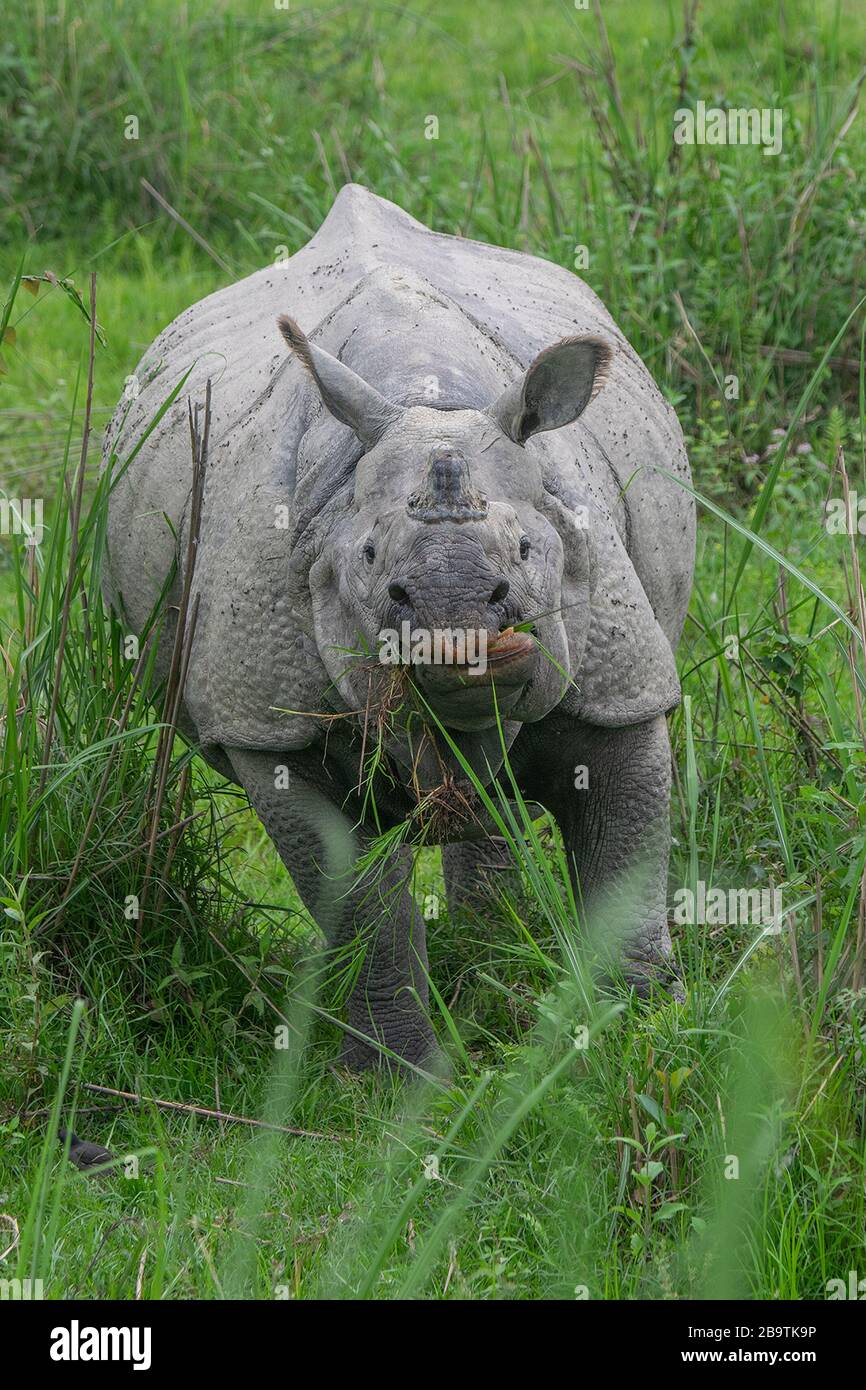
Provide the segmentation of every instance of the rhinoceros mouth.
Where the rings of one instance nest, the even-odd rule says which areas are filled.
[[[492,685],[510,689],[525,684],[532,673],[539,652],[531,634],[510,628],[488,639],[484,659],[474,662],[451,662],[414,667],[415,678],[423,691],[433,696],[457,697],[465,693],[468,697],[474,692],[487,691],[486,697],[489,701],[489,689]]]
[[[532,634],[509,629],[487,642],[485,669],[472,668],[464,677],[474,684],[489,684],[495,681],[511,684],[523,684],[537,656],[537,648]],[[464,671],[460,668],[453,668],[460,671]]]

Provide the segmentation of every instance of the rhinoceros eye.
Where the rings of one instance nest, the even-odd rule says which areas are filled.
[[[520,557],[523,561],[527,558],[530,552],[530,540],[528,536],[524,535],[520,537],[519,549]]]
[[[371,541],[367,541],[363,548],[363,554],[368,563],[372,563],[375,559],[375,547]]]

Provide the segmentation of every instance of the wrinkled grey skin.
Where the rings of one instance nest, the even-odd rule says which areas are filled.
[[[535,641],[519,637],[484,681],[445,665],[416,670],[417,687],[479,775],[489,782],[503,763],[492,690],[503,718],[509,758],[524,795],[548,807],[559,823],[587,915],[595,908],[624,930],[625,975],[641,989],[670,975],[666,904],[670,760],[665,715],[680,699],[673,654],[688,607],[694,552],[694,511],[690,495],[656,470],[690,481],[681,430],[645,368],[592,291],[567,270],[522,254],[435,233],[357,185],[347,186],[314,238],[286,264],[267,268],[191,307],[158,338],[137,371],[140,395],[119,405],[106,437],[105,458],[125,459],[167,395],[192,366],[181,393],[116,485],[110,511],[107,595],[132,632],[140,631],[177,559],[169,603],[177,604],[183,579],[191,476],[186,400],[202,401],[207,377],[213,380],[211,442],[194,584],[200,603],[181,724],[213,765],[245,788],[306,903],[335,946],[364,933],[363,965],[348,1006],[345,1060],[360,1068],[387,1052],[418,1066],[429,1063],[436,1045],[428,1017],[424,922],[408,891],[409,852],[399,851],[381,875],[359,877],[352,867],[376,831],[365,811],[362,745],[369,756],[386,670],[373,659],[383,627],[474,628],[494,634],[532,618]],[[387,776],[376,781],[376,802],[382,829],[413,812],[420,792],[464,776],[442,737],[406,714],[412,695],[384,731]],[[477,901],[490,851],[482,822],[458,800],[462,813],[438,822],[450,901]],[[173,639],[171,610],[158,657],[164,674]],[[609,895],[638,865],[640,889]],[[575,789],[577,766],[588,768],[588,788]],[[323,719],[369,708],[365,716]]]

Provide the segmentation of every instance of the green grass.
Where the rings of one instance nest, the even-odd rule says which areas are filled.
[[[0,1191],[21,1237],[3,1270],[43,1278],[47,1297],[300,1297],[541,1298],[824,1297],[827,1280],[865,1271],[864,854],[863,646],[853,589],[857,543],[824,532],[822,499],[842,495],[837,459],[864,495],[862,114],[845,131],[864,51],[866,16],[858,3],[727,4],[700,12],[689,43],[678,4],[605,4],[613,67],[592,12],[441,0],[435,7],[203,5],[36,4],[9,19],[0,55],[8,145],[0,185],[6,303],[0,384],[0,478],[8,496],[45,496],[47,532],[32,572],[24,547],[4,536],[0,550],[0,623],[6,686],[0,813]],[[178,741],[171,745],[164,798],[151,788],[163,706],[144,701],[99,598],[106,488],[95,476],[100,431],[141,351],[182,307],[307,240],[349,174],[433,225],[574,264],[575,246],[589,248],[584,277],[601,295],[680,413],[701,501],[695,594],[679,657],[685,700],[670,722],[676,762],[671,885],[779,886],[791,914],[780,937],[749,927],[673,927],[689,995],[683,1007],[653,1007],[597,989],[587,944],[604,923],[577,931],[557,836],[491,800],[519,862],[523,891],[468,919],[448,919],[437,852],[419,853],[419,888],[443,900],[430,929],[435,1022],[455,1068],[448,1086],[350,1078],[334,1068],[349,961],[330,971],[309,1010],[311,926],[257,819]],[[783,107],[786,145],[777,160],[750,149],[671,148],[672,111],[696,102]],[[88,321],[62,288],[43,283],[34,299],[17,279],[49,270],[72,278],[85,301],[92,269],[105,345],[96,348],[93,424],[75,563],[70,571],[71,518],[87,385]],[[141,1157],[139,1175],[88,1180],[65,1163],[54,1134],[75,1103],[80,1134]],[[306,1137],[107,1098],[90,1083],[324,1134]],[[123,906],[147,875],[146,830],[158,832],[148,890],[160,911],[142,938]],[[70,605],[53,746],[46,761],[46,730],[67,594]],[[180,229],[141,186],[144,176],[212,248]],[[123,140],[126,115],[139,116],[140,141]],[[292,1047],[274,1049],[275,1029],[288,1020]],[[423,138],[428,115],[439,117],[439,140]],[[597,70],[583,82],[569,58]]]

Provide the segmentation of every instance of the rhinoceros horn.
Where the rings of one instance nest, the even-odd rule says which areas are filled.
[[[427,523],[445,521],[464,522],[484,519],[488,511],[487,498],[471,489],[468,461],[463,455],[448,447],[439,447],[431,452],[425,490],[411,495],[407,502],[407,513],[412,519]]]
[[[325,406],[334,417],[350,427],[367,447],[375,446],[387,427],[401,417],[401,409],[381,395],[360,376],[325,350],[310,342],[295,321],[286,315],[279,315],[277,323],[284,338],[316,383]]]
[[[524,375],[509,386],[486,412],[515,443],[523,444],[532,434],[559,428],[570,423],[579,416],[606,382],[614,349],[605,339],[591,336],[564,338],[541,352],[530,365]]]

